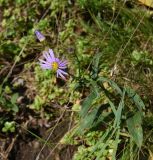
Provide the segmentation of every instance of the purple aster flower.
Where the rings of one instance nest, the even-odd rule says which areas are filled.
[[[40,32],[41,31],[35,30],[35,34],[38,40],[41,42],[45,40],[45,36]]]
[[[39,59],[40,63],[42,69],[50,69],[54,71],[55,72],[56,72],[57,77],[61,77],[62,79],[66,80],[65,76],[69,74],[64,71],[67,67],[67,61],[64,61],[60,60],[57,58],[55,56],[52,49],[49,49],[48,53],[47,51],[45,51],[43,52],[43,56],[45,59],[46,60]]]

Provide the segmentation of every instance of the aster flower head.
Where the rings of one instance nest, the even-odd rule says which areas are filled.
[[[52,49],[49,49],[48,52],[46,51],[43,52],[43,56],[45,60],[39,59],[41,68],[44,69],[50,69],[55,72],[56,72],[57,79],[59,77],[65,80],[66,80],[65,76],[69,74],[64,71],[67,67],[67,61],[65,60],[63,61],[55,57],[54,53]]]
[[[38,40],[41,42],[45,40],[45,36],[38,30],[35,30],[35,34]]]

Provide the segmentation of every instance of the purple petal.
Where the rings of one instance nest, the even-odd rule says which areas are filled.
[[[62,60],[61,59],[60,64],[63,63],[67,64],[67,61],[65,59],[64,61]]]
[[[51,66],[50,66],[46,64],[40,64],[41,68],[44,69],[51,69]]]
[[[59,66],[59,69],[66,69],[68,67],[66,66]]]
[[[63,66],[67,65],[68,62],[66,61],[62,61],[58,64],[61,66]]]
[[[48,67],[50,67],[52,66],[48,64],[44,64],[40,63],[40,65]]]
[[[59,68],[62,69],[66,69],[68,67],[65,65],[59,65]]]
[[[54,62],[53,61],[53,60],[47,51],[43,51],[43,56],[45,57],[46,61],[48,61],[50,63]]]
[[[35,33],[36,36],[39,41],[41,42],[45,40],[45,37],[44,36],[40,31],[36,30]]]
[[[69,74],[64,71],[60,69],[56,70],[60,73],[67,75]]]
[[[47,52],[48,51],[43,51],[43,55],[45,59],[48,59]]]
[[[39,60],[41,64],[45,64],[49,65],[51,64],[47,61],[45,61],[41,59],[39,59]]]
[[[62,79],[66,80],[66,78],[61,74],[63,73],[60,73],[57,69],[57,73]]]
[[[52,49],[49,49],[49,53],[52,60],[53,61],[55,61],[55,57]]]
[[[59,64],[60,61],[59,58],[55,58],[55,61]]]

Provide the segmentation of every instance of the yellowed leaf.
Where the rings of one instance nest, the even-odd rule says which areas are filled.
[[[140,2],[145,5],[149,7],[152,7],[153,9],[153,0],[137,0]]]

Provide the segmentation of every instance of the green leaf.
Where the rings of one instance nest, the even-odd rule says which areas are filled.
[[[113,102],[112,102],[109,98],[108,101],[113,112],[116,117],[116,112],[117,112],[116,108]]]
[[[0,85],[0,95],[1,97],[2,89],[2,85]]]
[[[142,122],[142,118],[141,114],[142,115],[140,111],[138,111],[134,116],[128,119],[127,120],[127,126],[130,134],[134,141],[140,149],[141,145],[142,147],[143,137],[143,132],[141,124]]]
[[[118,85],[113,81],[103,77],[101,77],[97,80],[100,82],[105,83],[103,82],[108,82],[111,87],[116,90],[118,94],[122,95],[122,91]]]
[[[140,52],[134,50],[132,53],[132,58],[137,61],[141,60],[142,56]]]
[[[8,131],[13,132],[15,131],[15,122],[13,121],[9,122],[7,120],[4,124],[4,127],[2,128],[2,132],[10,132]]]
[[[103,154],[106,149],[108,145],[109,147],[109,142],[113,137],[116,131],[116,130],[113,129],[113,131],[111,127],[110,127],[104,132],[106,133],[102,136],[94,147],[94,150],[92,151],[96,151],[96,147],[97,149],[99,145],[100,146],[101,143],[104,143],[104,145],[103,145],[98,153],[97,158],[96,156],[96,160],[100,160],[102,155],[103,155]]]
[[[123,107],[124,109],[124,101],[125,91],[124,89],[123,94],[121,100],[118,106],[118,108],[116,112],[114,124],[115,125],[113,126],[118,128],[120,125],[121,118]]]
[[[102,55],[100,54],[96,54],[93,59],[92,72],[92,77],[93,79],[97,78],[99,69],[99,62]]]
[[[17,93],[13,94],[13,96],[11,98],[11,103],[14,104],[16,103],[18,97],[19,97],[18,93]]]
[[[126,88],[126,91],[128,95],[133,101],[136,105],[138,107],[139,111],[141,111],[142,114],[142,110],[145,109],[145,106],[141,98],[134,90],[130,88]]]
[[[91,128],[93,123],[94,123],[94,121],[96,118],[97,113],[99,109],[99,107],[97,107],[94,109],[89,113],[82,119],[81,119],[79,127],[77,131],[76,130],[76,134],[82,134],[84,129],[90,129]]]
[[[14,104],[11,109],[13,111],[17,113],[19,110],[18,106],[15,104]]]
[[[112,160],[116,160],[116,155],[118,147],[118,145],[120,141],[119,136],[120,138],[120,129],[119,127],[116,133],[116,137],[114,143],[114,147],[112,156]]]
[[[82,110],[81,108],[80,115],[81,117],[85,117],[85,116],[89,110],[91,106],[94,101],[98,96],[99,95],[98,88],[95,83],[95,88],[94,86],[93,90],[89,95],[84,101],[82,105]]]

